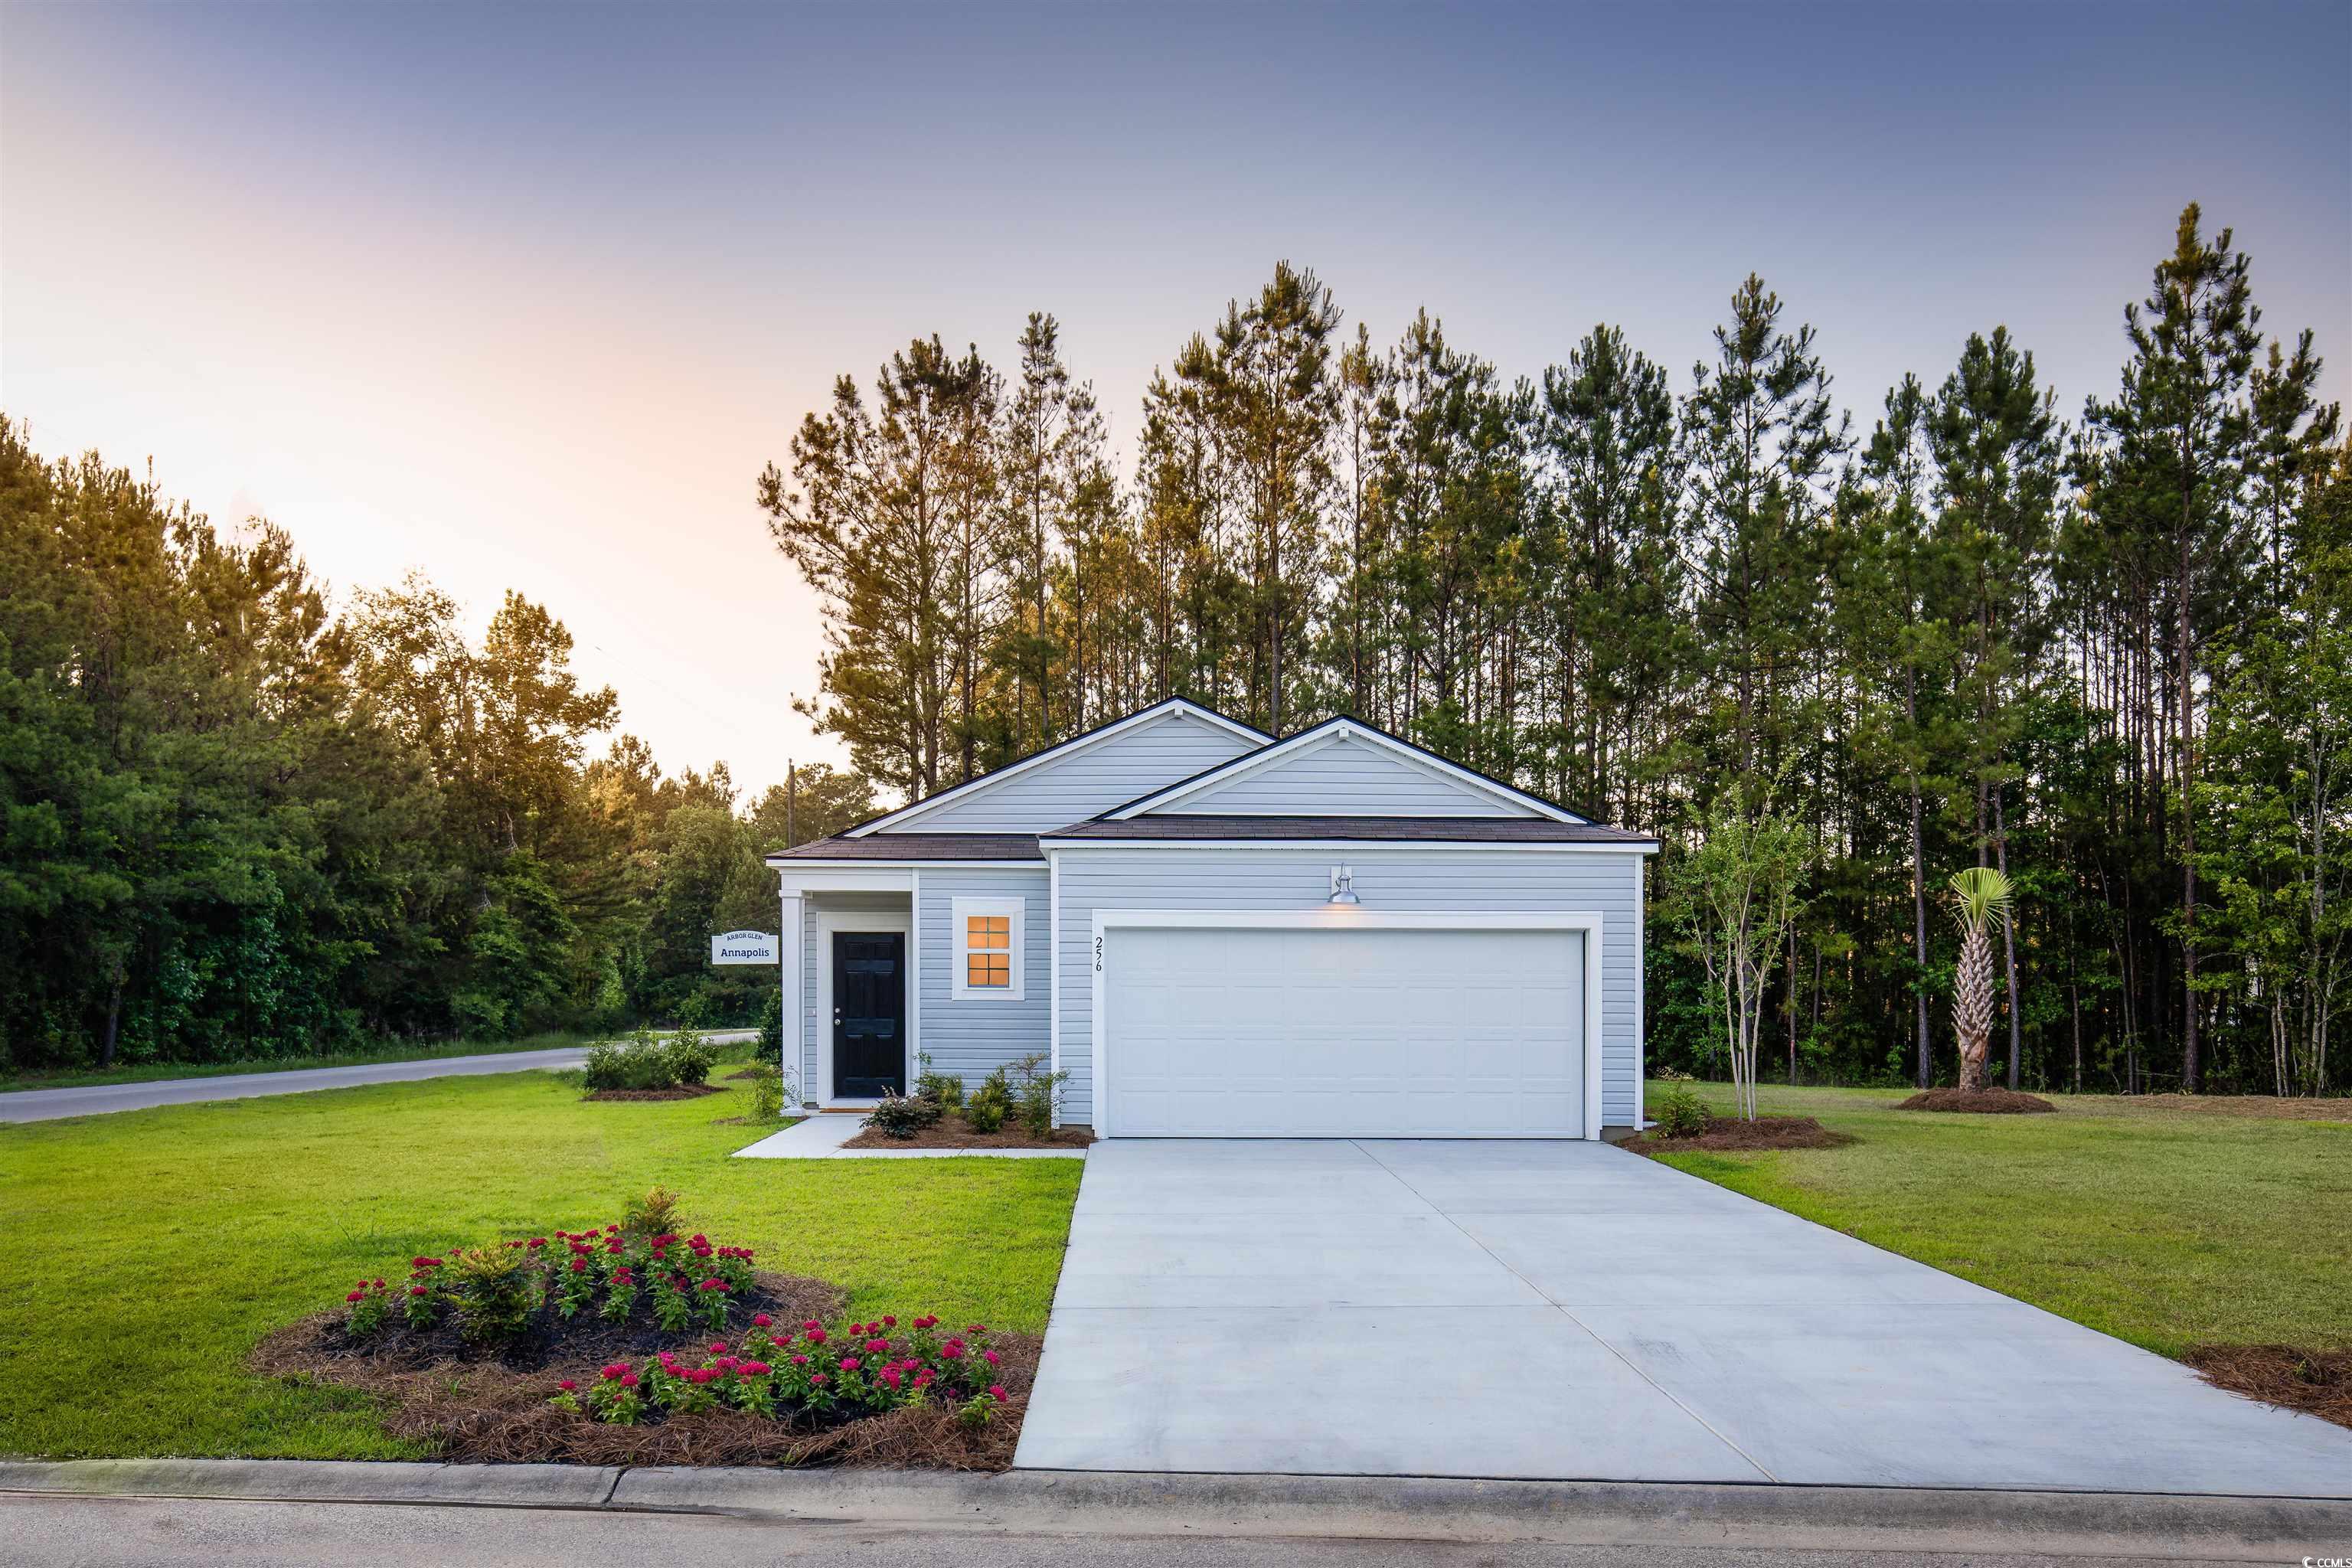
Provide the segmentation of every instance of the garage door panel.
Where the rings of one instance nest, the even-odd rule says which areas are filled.
[[[1523,929],[1115,927],[1105,932],[1103,1102],[1109,1131],[1127,1136],[1581,1136],[1585,1079],[1583,937],[1579,931]]]

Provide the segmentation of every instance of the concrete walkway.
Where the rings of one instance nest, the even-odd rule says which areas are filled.
[[[1022,1468],[1255,1472],[2352,1497],[2352,1432],[2212,1389],[2177,1363],[1633,1154],[1591,1142],[1109,1141],[1091,1150],[1016,1463]]]
[[[183,1104],[215,1101],[441,1078],[578,1067],[585,1059],[585,1047],[572,1047],[545,1050],[484,1054],[321,1068],[283,1070],[0,1093],[0,1122],[26,1122]],[[709,1032],[705,1037],[715,1043],[735,1043],[757,1037],[757,1030]]]

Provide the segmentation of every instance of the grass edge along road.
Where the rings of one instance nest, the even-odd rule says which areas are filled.
[[[139,1085],[150,1082],[367,1066],[391,1065],[477,1056],[505,1055],[567,1048],[584,1049],[592,1044],[618,1035],[559,1031],[515,1038],[487,1041],[457,1040],[435,1043],[393,1042],[320,1056],[237,1059],[215,1062],[143,1062],[113,1068],[0,1075],[0,1094],[58,1089]],[[705,1036],[757,1036],[753,1026],[711,1026],[701,1030]],[[743,1041],[722,1044],[722,1053],[742,1054]],[[675,1031],[665,1027],[655,1032],[666,1037]]]
[[[2201,1343],[2287,1343],[2320,1348],[2352,1347],[2352,1263],[2342,1245],[2352,1221],[2352,1100],[2317,1109],[2345,1121],[2310,1121],[2302,1104],[2051,1095],[2055,1115],[1978,1116],[1895,1110],[1909,1090],[1793,1088],[1759,1086],[1759,1113],[1809,1115],[1858,1141],[1833,1150],[1664,1155],[1667,1164],[2170,1357]],[[1728,1085],[1691,1085],[1718,1116],[1730,1113]],[[1650,1104],[1670,1085],[1649,1084]]]
[[[756,1251],[758,1267],[817,1275],[849,1288],[852,1310],[921,1311],[1042,1332],[1068,1231],[1079,1162],[987,1160],[768,1162],[729,1158],[766,1130],[719,1123],[747,1110],[747,1086],[689,1101],[591,1103],[555,1074],[525,1072],[397,1083],[0,1127],[0,1452],[60,1458],[132,1456],[406,1458],[425,1456],[384,1435],[364,1396],[255,1377],[243,1363],[261,1335],[310,1311],[337,1304],[357,1277],[385,1275],[413,1256],[458,1245],[616,1221],[627,1198],[658,1183],[683,1193],[693,1226]]]

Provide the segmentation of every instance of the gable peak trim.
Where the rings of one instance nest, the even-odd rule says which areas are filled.
[[[1058,742],[996,769],[845,830],[840,837],[860,837],[888,831],[900,831],[949,804],[968,801],[1044,763],[1064,760],[1112,737],[1171,720],[1202,722],[1261,750],[1274,743],[1272,736],[1185,698],[1171,696]]]
[[[1126,820],[1167,808],[1213,792],[1254,773],[1339,742],[1360,741],[1483,795],[1559,822],[1587,824],[1591,820],[1351,716],[1339,715],[1106,813],[1099,820]]]

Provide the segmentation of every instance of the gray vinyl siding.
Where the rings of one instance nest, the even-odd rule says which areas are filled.
[[[1173,713],[1045,761],[998,785],[981,784],[965,796],[907,823],[905,831],[929,833],[1041,833],[1074,825],[1231,760],[1262,743],[1183,713]]]
[[[1210,791],[1170,805],[1168,810],[1191,815],[1265,816],[1534,816],[1539,815],[1506,796],[1483,793],[1362,741],[1341,739],[1271,764]]]
[[[1088,1123],[1092,1118],[1093,918],[1097,910],[1286,910],[1316,908],[1327,902],[1332,864],[1349,862],[1365,909],[1401,911],[1597,911],[1601,915],[1602,1120],[1607,1126],[1634,1125],[1638,1117],[1641,1052],[1639,921],[1643,884],[1643,856],[1602,851],[1502,851],[1456,847],[1401,849],[1352,845],[1345,851],[1286,847],[1197,850],[1070,849],[1058,851],[1062,999],[1059,1065],[1071,1075],[1063,1099],[1065,1121]]]
[[[930,1069],[961,1076],[968,1087],[976,1087],[992,1070],[1027,1054],[1049,1051],[1051,929],[1047,875],[1043,868],[923,869],[919,876],[918,931],[920,952],[920,1017],[916,1044],[930,1059]],[[951,983],[961,952],[953,925],[952,900],[959,897],[1020,898],[1024,900],[1022,1000],[954,999]]]

